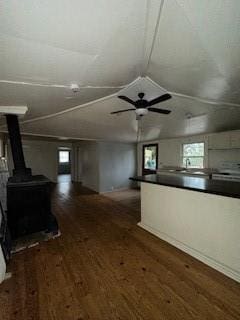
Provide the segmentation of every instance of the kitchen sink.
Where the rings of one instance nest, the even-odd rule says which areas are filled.
[[[200,176],[208,178],[209,176],[208,174],[198,170],[192,170],[181,168],[183,169],[163,169],[158,171],[158,174],[166,174],[179,175],[184,174],[182,175],[193,176]]]

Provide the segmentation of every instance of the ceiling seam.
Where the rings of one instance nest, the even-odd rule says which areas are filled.
[[[23,130],[22,135],[34,136],[39,137],[51,138],[55,138],[59,141],[71,140],[84,141],[106,141],[102,139],[85,138],[68,137],[64,137],[64,140],[61,136],[51,135],[37,133],[33,133],[25,132]],[[8,135],[8,131],[6,130],[4,131],[3,129],[2,133],[7,133]],[[23,139],[24,141],[24,136]],[[122,142],[124,142],[123,140]]]
[[[148,76],[146,76],[146,80],[147,79],[153,83],[155,85],[156,85],[167,92],[175,96],[181,97],[194,100],[208,104],[219,105],[224,105],[232,107],[240,107],[240,104],[223,101],[211,100],[202,98],[195,96],[188,95],[176,92],[166,90],[164,87],[160,86],[157,82],[153,80]]]
[[[54,117],[70,112],[75,110],[85,108],[95,103],[99,102],[104,101],[111,98],[116,96],[116,93],[109,95],[92,101],[85,103],[81,105],[76,106],[53,114],[46,115],[23,121],[19,122],[22,124],[29,123],[37,121],[43,120]]]
[[[46,115],[23,121],[20,122],[21,124],[28,123],[40,120],[42,120],[50,118],[73,111],[79,109],[84,108],[98,102],[104,101],[111,98],[116,96],[117,94],[117,92],[116,92],[112,94],[98,99],[87,102],[81,105],[75,106],[71,108],[60,111],[56,113]],[[135,80],[124,86],[122,87],[124,88],[136,82],[141,78],[139,77],[138,76]],[[4,127],[6,125],[1,125],[0,128]]]
[[[145,59],[146,51],[147,33],[149,17],[150,3],[149,5],[150,0],[146,0],[146,6],[145,10],[146,10],[145,18],[145,22],[144,33],[143,40],[142,57],[142,61],[140,73],[140,76],[144,76],[145,66]]]
[[[75,53],[77,54],[89,56],[94,57],[97,55],[89,53],[85,52],[82,52],[79,50],[70,49],[55,45],[51,44],[48,43],[40,40],[36,40],[20,36],[15,36],[11,34],[4,32],[0,32],[0,36],[1,35],[7,38],[21,40],[19,41],[24,41],[29,43],[36,44],[60,50],[67,52]]]
[[[194,31],[196,35],[196,36],[201,44],[202,49],[205,51],[205,52],[210,58],[213,62],[216,67],[220,75],[224,77],[224,75],[220,69],[217,62],[215,60],[211,53],[207,50],[200,36],[198,31],[189,18],[188,15],[185,10],[183,6],[176,0],[175,1],[175,2],[180,9],[181,9],[190,25]]]
[[[158,15],[155,28],[154,33],[153,39],[150,51],[149,56],[147,60],[147,64],[144,72],[144,75],[146,75],[149,67],[150,62],[152,55],[156,40],[159,27],[160,21],[162,14],[163,7],[164,5],[164,1],[166,0],[161,0],[161,2],[159,8]]]
[[[117,96],[117,92],[110,95],[91,101],[88,102],[81,105],[76,106],[53,114],[46,115],[23,121],[19,122],[22,124],[43,120],[67,113],[76,110],[85,108],[98,102],[104,101],[113,98]],[[238,104],[222,101],[209,100],[193,96],[183,94],[175,92],[167,91],[174,96],[176,96],[194,100],[208,104],[217,105],[224,105],[232,107],[240,107],[240,104]],[[150,81],[154,83],[160,87],[160,85],[151,79],[152,78],[147,77]],[[140,78],[138,76],[138,78],[129,84],[126,86],[128,86],[135,82]],[[5,126],[5,125],[1,125],[0,128],[6,127]]]
[[[178,97],[181,97],[189,99],[194,100],[208,104],[217,105],[225,105],[231,107],[240,107],[240,104],[234,103],[223,101],[210,100],[202,98],[196,96],[192,96],[175,92],[167,91],[171,94]]]
[[[36,86],[44,87],[57,88],[64,88],[71,89],[71,86],[69,85],[51,84],[45,84],[30,82],[19,81],[15,81],[2,79],[1,78],[0,83],[15,84],[23,85]],[[123,85],[115,86],[99,86],[85,85],[83,86],[79,85],[79,89],[119,89],[124,88],[129,84],[125,85],[127,84]]]

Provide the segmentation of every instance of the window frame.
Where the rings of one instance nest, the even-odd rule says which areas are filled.
[[[183,161],[184,158],[202,158],[203,162],[203,164],[202,168],[196,167],[192,167],[191,165],[187,168],[194,169],[204,169],[205,167],[206,147],[206,143],[203,141],[196,141],[192,142],[183,142],[181,148],[181,167],[183,167],[185,168]],[[185,156],[184,153],[184,145],[190,145],[193,144],[203,144],[203,156]]]
[[[158,168],[158,143],[152,143],[150,144],[144,144],[142,147],[142,173],[143,175],[152,174],[156,173]],[[145,162],[145,148],[147,148],[148,147],[156,147],[156,169],[154,170],[150,169],[146,169],[144,166]]]

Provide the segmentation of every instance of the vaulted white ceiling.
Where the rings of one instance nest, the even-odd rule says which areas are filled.
[[[48,1],[16,0],[0,1],[0,105],[27,105],[29,110],[21,126],[24,133],[82,139],[98,139],[120,141],[136,141],[138,123],[133,112],[112,116],[109,112],[130,107],[126,103],[117,98],[117,93],[139,77],[150,77],[136,81],[150,98],[156,97],[157,91],[166,90],[172,94],[172,99],[158,106],[172,110],[170,115],[147,114],[141,122],[141,140],[149,140],[161,137],[171,137],[240,128],[240,68],[239,64],[240,50],[240,0],[234,0],[161,0],[54,0]],[[80,91],[74,94],[70,89],[71,82],[80,85]],[[148,83],[152,80],[161,87],[155,90],[149,89]],[[130,88],[127,95],[137,98],[137,91]],[[185,116],[191,112],[191,120]]]

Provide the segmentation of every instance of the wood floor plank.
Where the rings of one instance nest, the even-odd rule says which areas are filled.
[[[102,320],[115,319],[130,320],[134,319],[155,320],[199,320],[203,319],[216,320],[240,320],[240,288],[239,284],[147,232],[137,227],[136,223],[138,215],[135,210],[140,206],[136,204],[137,194],[133,193],[122,192],[111,197],[96,194],[78,184],[62,183],[55,188],[53,202],[53,209],[58,218],[62,234],[59,238],[42,243],[38,246],[14,255],[8,269],[13,273],[13,277],[0,285],[0,320],[76,320],[85,319]]]

